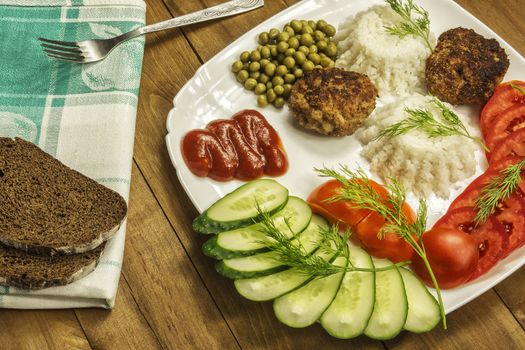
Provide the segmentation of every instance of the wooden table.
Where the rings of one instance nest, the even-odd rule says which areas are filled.
[[[138,112],[125,258],[116,306],[113,310],[87,309],[34,311],[0,310],[0,349],[78,348],[197,349],[305,349],[347,347],[381,349],[385,347],[397,349],[438,348],[516,349],[525,347],[525,296],[525,268],[521,269],[496,287],[448,316],[449,329],[445,331],[439,327],[424,335],[402,334],[392,341],[380,342],[361,337],[350,341],[337,340],[331,337],[318,325],[302,329],[290,329],[276,320],[270,303],[256,303],[244,299],[235,291],[232,282],[215,273],[213,261],[202,254],[200,248],[204,239],[191,231],[191,222],[197,213],[178,181],[165,146],[165,121],[174,96],[202,64],[255,25],[293,4],[295,0],[267,0],[264,7],[248,14],[200,25],[149,35],[147,39]],[[525,56],[525,12],[523,0],[456,0],[460,4],[490,27]],[[223,0],[148,0],[147,23],[153,23],[216,4]]]

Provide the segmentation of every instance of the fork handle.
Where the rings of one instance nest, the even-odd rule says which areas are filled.
[[[182,26],[206,21],[229,16],[249,11],[264,5],[264,0],[234,0],[225,3],[184,15],[168,20],[139,28],[132,32],[138,31],[132,37],[144,34]]]

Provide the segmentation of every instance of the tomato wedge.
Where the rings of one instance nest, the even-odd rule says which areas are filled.
[[[514,132],[525,127],[525,103],[512,106],[497,116],[489,126],[489,131],[486,135],[485,140],[485,144],[491,152],[500,141]],[[491,158],[489,154],[487,158]]]
[[[386,222],[385,218],[376,212],[372,212],[357,225],[354,233],[365,250],[372,255],[378,258],[387,258],[395,262],[408,261],[412,260],[414,253],[413,248],[401,237],[395,233],[387,232],[380,238],[377,236],[380,230]],[[408,205],[405,205],[402,210],[412,223],[415,221],[415,214]]]
[[[453,288],[466,282],[470,278],[477,268],[479,257],[478,248],[476,243],[470,235],[458,230],[443,228],[435,228],[422,234],[422,240],[428,260],[440,288]],[[416,253],[413,261],[415,273],[426,283],[432,287],[432,282],[427,269],[422,259]]]
[[[370,210],[356,208],[350,201],[338,201],[332,202],[328,200],[339,194],[342,188],[342,184],[336,180],[331,180],[315,188],[307,200],[313,212],[317,213],[323,216],[330,222],[334,224],[338,224],[341,229],[352,229],[354,241],[359,244],[368,252],[376,257],[387,258],[395,262],[411,260],[413,253],[413,249],[404,239],[393,233],[386,234],[379,240],[378,233],[385,223],[386,219],[377,213]],[[368,180],[374,191],[379,194],[382,198],[387,198],[388,192],[385,188],[372,180]],[[415,220],[415,215],[408,204],[404,204],[403,211],[410,220]]]
[[[490,164],[496,163],[509,156],[517,156],[522,158],[525,157],[525,129],[519,129],[511,134],[504,138],[495,146],[490,154],[489,163]]]
[[[313,212],[321,215],[327,219],[330,223],[339,225],[342,230],[351,229],[372,212],[370,210],[357,208],[349,201],[329,201],[329,199],[339,195],[343,185],[338,181],[334,179],[326,182],[314,189],[308,198],[307,201]],[[386,196],[387,192],[384,187],[370,180],[370,183],[376,192],[380,193],[381,196]]]
[[[480,125],[482,133],[486,138],[487,132],[491,132],[489,126],[496,116],[497,116],[507,109],[516,104],[525,103],[525,95],[510,85],[512,84],[525,90],[525,82],[519,81],[509,81],[498,86],[493,95],[485,105],[480,115]]]
[[[433,229],[443,228],[460,230],[468,234],[473,238],[477,245],[479,254],[479,260],[476,269],[469,280],[473,280],[482,275],[492,268],[505,254],[508,247],[508,238],[505,234],[503,226],[492,216],[483,224],[477,227],[473,220],[475,213],[474,207],[466,207],[450,211],[444,216],[434,225]]]

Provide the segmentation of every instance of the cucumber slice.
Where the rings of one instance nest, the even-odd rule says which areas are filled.
[[[281,209],[286,203],[288,199],[288,190],[273,179],[260,179],[246,183],[232,192],[226,195],[215,203],[193,221],[193,228],[196,232],[205,233],[216,233],[241,227],[246,226],[258,220],[258,215],[257,204],[261,210],[270,213],[274,213]]]
[[[214,240],[213,237],[204,244],[203,251],[206,255],[220,260],[251,255],[267,250],[263,242],[265,236],[261,231],[261,224],[255,224],[247,227],[219,233]],[[297,197],[291,195],[284,208],[280,211],[272,216],[272,219],[278,229],[291,238],[305,229],[308,225],[312,216],[312,212],[308,204],[303,200]]]
[[[299,287],[308,281],[313,277],[303,273],[295,267],[287,270],[270,275],[261,277],[235,280],[234,284],[239,294],[250,300],[257,301],[269,301],[281,296]],[[333,257],[324,251],[313,253],[316,255],[326,260],[330,260]]]
[[[346,272],[338,292],[332,303],[320,318],[320,322],[324,329],[332,336],[343,339],[347,339],[355,337],[363,333],[373,312],[375,299],[375,276],[374,272],[354,272]],[[374,267],[371,257],[362,249],[358,247],[350,247],[350,261],[353,266],[363,268],[372,268]]]
[[[340,286],[344,273],[337,273],[326,277],[316,278],[305,285],[295,290],[276,299],[273,305],[276,316],[281,322],[291,327],[298,328],[306,327],[316,322],[322,314],[328,307],[334,298]],[[337,257],[332,264],[342,266],[346,266],[348,261],[346,257]]]
[[[275,273],[283,270],[287,268],[278,259],[278,253],[271,251],[267,252],[245,257],[231,259],[227,259],[217,263],[216,268],[219,273],[226,277],[234,279],[259,277]],[[296,245],[301,245],[307,254],[313,252],[319,245],[322,239],[320,231],[321,227],[328,228],[327,222],[319,216],[314,215],[307,228],[291,241]]]
[[[375,287],[376,291],[374,309],[364,333],[366,335],[371,338],[381,340],[391,339],[401,332],[406,321],[408,310],[408,303],[403,280],[399,271],[396,267],[392,269],[378,272],[376,274]],[[374,265],[379,268],[393,265],[389,260],[375,260]]]
[[[410,271],[404,268],[399,268],[405,286],[408,303],[408,312],[407,319],[404,326],[404,329],[415,333],[421,333],[429,331],[435,327],[441,321],[441,316],[438,302],[423,283]]]

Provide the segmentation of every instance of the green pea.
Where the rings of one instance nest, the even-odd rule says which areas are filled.
[[[277,62],[276,64],[278,65],[283,61],[285,57],[284,53],[279,53],[276,58]]]
[[[303,70],[300,68],[299,68],[295,70],[294,69],[293,73],[296,78],[299,78],[303,76]]]
[[[308,34],[312,34],[314,31],[313,27],[312,29],[308,24],[304,25],[304,23],[301,31],[302,36],[303,35]]]
[[[284,41],[288,41],[290,37],[289,33],[285,32],[280,32],[282,33],[279,33],[276,39],[280,42]]]
[[[240,61],[244,63],[249,61],[250,57],[250,52],[246,51],[245,51],[240,54]]]
[[[282,108],[284,106],[285,102],[285,100],[281,97],[277,97],[274,102],[274,106],[278,108]]]
[[[284,32],[288,33],[289,36],[291,36],[295,35],[295,31],[294,30],[290,25],[286,25],[284,28]]]
[[[258,72],[260,70],[261,66],[260,62],[254,61],[250,63],[249,67],[249,71],[252,72]]]
[[[301,31],[302,27],[302,23],[300,21],[296,20],[292,20],[290,24],[290,26],[295,30],[293,31],[297,32]]]
[[[325,52],[327,56],[332,58],[336,56],[337,54],[337,47],[335,43],[330,43],[326,49]]]
[[[318,52],[324,52],[328,46],[328,44],[325,40],[321,40],[316,43],[318,50]]]
[[[299,51],[305,54],[305,55],[309,54],[309,48],[305,46],[301,46],[298,48],[298,52]]]
[[[255,86],[254,91],[257,95],[259,95],[264,94],[266,91],[266,85],[262,83],[259,83]]]
[[[279,86],[275,86],[274,89],[275,94],[279,96],[283,94],[284,92],[284,86],[282,85],[277,85]]]
[[[269,39],[275,39],[280,32],[277,28],[272,28],[271,30],[270,28],[269,35]]]
[[[293,84],[294,83],[296,78],[293,74],[289,73],[285,75],[284,78],[285,83],[289,84]]]
[[[249,61],[245,63],[243,63],[242,71],[243,70],[249,70]]]
[[[311,20],[308,20],[308,25],[314,30],[316,29],[316,25],[317,25],[315,21]]]
[[[335,35],[336,34],[336,30],[335,27],[329,24],[328,24],[322,28],[323,32],[329,37],[331,37]]]
[[[329,24],[324,20],[322,19],[320,20],[318,20],[317,25],[317,29],[321,30],[327,25]]]
[[[327,67],[329,66],[332,61],[330,58],[326,57],[322,57],[320,62],[321,66],[326,68]]]
[[[290,57],[293,56],[294,52],[295,54],[295,49],[291,48],[290,48],[286,50],[284,54],[286,60],[286,57]]]
[[[307,33],[301,36],[301,40],[300,41],[301,45],[303,45],[307,47],[311,46],[313,43],[313,38],[311,34]]]
[[[321,61],[321,57],[316,53],[312,53],[308,55],[308,59],[314,63],[316,65],[318,65]]]
[[[258,40],[259,44],[264,45],[266,45],[269,41],[269,34],[266,32],[261,32],[263,33],[259,34]]]
[[[284,61],[283,59],[283,64],[286,68],[291,69],[295,64],[295,60],[294,58],[289,56],[290,57],[285,57]]]
[[[268,89],[270,90],[267,90],[266,94],[268,102],[272,103],[276,100],[277,96],[274,91],[273,89]]]
[[[263,70],[264,68],[270,61],[268,59],[264,58],[260,60],[260,65]]]
[[[270,45],[270,52],[272,57],[276,57],[278,53],[277,48],[277,46],[276,45],[272,45],[271,47]]]
[[[254,50],[250,53],[250,57],[251,61],[259,61],[261,59],[261,55],[260,51]]]
[[[266,84],[269,80],[269,76],[263,73],[261,74],[260,75],[258,81],[263,84]]]
[[[289,48],[289,44],[287,42],[283,41],[280,41],[277,46],[277,50],[279,53],[283,53]]]
[[[291,37],[288,41],[289,47],[295,49],[296,49],[300,46],[300,42],[298,38],[296,37]]]
[[[272,82],[267,82],[266,85],[267,90],[272,89],[273,87],[273,86]]]
[[[335,62],[332,60],[329,65],[328,68],[332,68],[335,67]]]
[[[242,70],[238,72],[237,77],[237,81],[241,83],[243,83],[249,78],[249,74],[247,70]]]
[[[319,42],[319,41],[324,39],[325,37],[325,33],[319,30],[316,30],[313,35],[314,40],[317,42]]]
[[[252,78],[248,78],[244,83],[244,87],[249,90],[253,90],[257,84],[257,82],[256,80]]]
[[[284,65],[279,65],[276,69],[275,75],[278,76],[284,76],[288,71],[287,67]]]
[[[242,70],[243,66],[243,63],[239,60],[237,61],[235,61],[232,65],[232,71],[233,73],[237,73]]]
[[[303,63],[306,62],[306,54],[301,51],[297,51],[294,55],[295,62],[299,65],[305,64]]]
[[[318,47],[315,45],[311,45],[309,48],[309,53],[317,53],[318,51]]]
[[[311,71],[315,68],[315,64],[311,61],[307,61],[302,65],[302,69],[307,72]]]
[[[254,72],[250,73],[250,78],[252,78],[256,80],[258,80],[260,76],[261,73],[258,71],[256,72]]]
[[[273,89],[274,87],[274,90],[276,86],[282,85],[284,84],[284,80],[283,78],[279,76],[276,76],[272,78]]]
[[[283,95],[286,99],[290,94],[292,89],[292,84],[286,84],[284,85],[283,86]]]
[[[262,95],[262,94],[257,97],[257,105],[260,107],[266,107],[268,104],[268,100],[266,95]]]
[[[269,76],[271,77],[272,76],[275,74],[276,66],[274,63],[268,63],[264,68],[264,73]]]
[[[271,56],[271,52],[269,47],[268,46],[264,46],[263,48],[262,46],[261,52],[260,50],[261,56],[262,58],[266,58],[266,59],[270,57]]]

